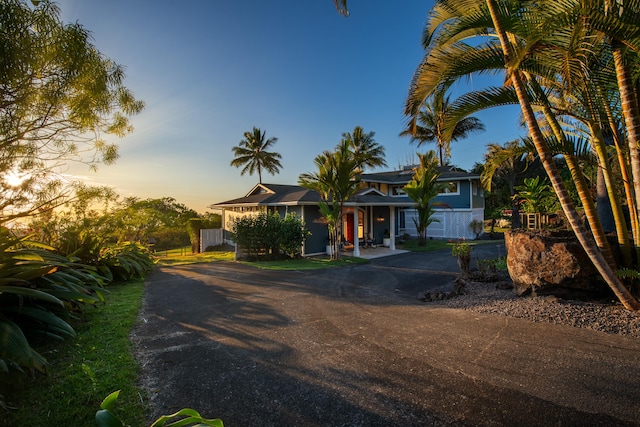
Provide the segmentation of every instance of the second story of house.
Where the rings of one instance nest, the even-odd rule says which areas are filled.
[[[484,208],[484,193],[480,181],[480,176],[451,166],[439,167],[439,175],[438,182],[445,184],[443,189],[435,200],[453,209],[473,209]],[[399,170],[366,174],[361,175],[361,187],[368,188],[373,188],[388,196],[397,197],[406,197],[403,187],[412,179],[414,172],[414,166],[407,166]]]

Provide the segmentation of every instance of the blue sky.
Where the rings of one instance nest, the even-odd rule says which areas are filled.
[[[410,80],[422,56],[420,37],[424,21],[433,2],[422,0],[350,0],[350,18],[338,15],[331,0],[193,0],[175,1],[113,0],[102,2],[79,0],[58,0],[63,22],[79,22],[91,31],[98,50],[126,68],[125,85],[147,104],[144,112],[132,118],[134,132],[119,141],[121,157],[115,166],[102,166],[94,173],[77,164],[68,171],[96,185],[110,185],[122,195],[144,198],[170,197],[202,213],[211,204],[242,196],[258,182],[257,175],[240,175],[240,169],[228,165],[233,157],[231,150],[254,125],[266,131],[266,136],[279,138],[273,149],[281,154],[283,168],[277,176],[263,175],[263,183],[295,184],[300,173],[313,171],[313,158],[324,150],[331,149],[339,142],[342,132],[351,132],[356,125],[375,133],[375,140],[385,146],[389,169],[413,162],[418,147],[399,135],[406,123],[402,110]],[[452,163],[467,170],[481,160],[489,142],[503,143],[525,134],[518,124],[518,108],[504,107],[476,115],[488,130],[452,145]],[[461,91],[481,88],[483,81],[477,79],[457,88]],[[418,149],[422,152],[435,147],[429,144]]]

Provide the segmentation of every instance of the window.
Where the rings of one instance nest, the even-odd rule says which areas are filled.
[[[460,194],[459,183],[458,181],[453,181],[444,183],[444,188],[440,190],[439,194],[446,195],[455,195]]]
[[[391,194],[394,196],[402,196],[406,195],[406,194],[403,188],[405,186],[391,186]]]

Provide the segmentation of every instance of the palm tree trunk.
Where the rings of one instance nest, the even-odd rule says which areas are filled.
[[[630,217],[630,221],[634,245],[636,250],[636,264],[640,259],[640,222],[636,205],[632,180],[629,174],[630,166],[623,143],[620,139],[620,135],[616,121],[614,120],[612,111],[608,103],[602,103],[606,113],[616,149],[617,156],[625,192],[626,200]]]
[[[541,162],[549,177],[569,222],[576,236],[589,257],[604,279],[625,307],[630,310],[640,310],[640,305],[615,275],[615,271],[611,268],[582,223],[561,178],[538,124],[521,76],[520,72],[511,66],[512,48],[508,41],[507,36],[502,26],[495,0],[485,0],[491,15],[495,30],[500,41],[505,57],[505,64],[517,94],[520,105]]]
[[[585,211],[585,213],[598,247],[611,267],[615,268],[616,262],[612,252],[603,227],[583,173],[581,168],[576,158],[567,149],[564,157],[574,182],[577,191]],[[556,138],[566,144],[565,135],[555,116],[548,105],[543,106],[543,112]],[[535,81],[530,79],[534,85]],[[536,87],[536,90],[540,88]]]
[[[635,193],[635,213],[636,217],[640,217],[640,152],[638,145],[640,142],[640,115],[638,109],[637,100],[633,88],[633,84],[630,73],[624,63],[622,48],[612,41],[612,47],[621,101],[621,105],[626,127],[633,181],[633,186]],[[636,246],[640,243],[636,242]],[[630,209],[634,206],[629,206]]]
[[[611,173],[609,158],[605,147],[600,128],[591,124],[592,143],[595,148],[599,161],[599,165],[601,169],[612,212],[614,219],[618,243],[622,252],[624,266],[631,266],[631,247],[628,230],[619,198],[615,190]]]

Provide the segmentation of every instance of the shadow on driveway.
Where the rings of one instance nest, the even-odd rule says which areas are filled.
[[[640,342],[636,339],[608,335],[596,332],[431,306],[415,299],[418,292],[453,280],[457,266],[450,252],[412,253],[372,260],[369,264],[306,272],[272,272],[233,263],[214,263],[156,269],[148,278],[139,325],[132,334],[142,369],[142,381],[150,396],[150,420],[187,406],[210,418],[221,417],[226,426],[288,426],[561,425],[636,425],[640,416]]]

